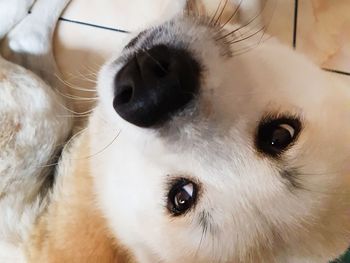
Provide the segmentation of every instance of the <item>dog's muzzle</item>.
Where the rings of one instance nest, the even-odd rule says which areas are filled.
[[[184,109],[194,98],[199,91],[200,68],[199,64],[186,50],[174,48],[164,45],[158,45],[146,50],[141,50],[135,53],[118,73],[115,78],[115,86],[113,106],[117,113],[125,120],[140,127],[153,127],[161,124],[169,120],[178,112]]]

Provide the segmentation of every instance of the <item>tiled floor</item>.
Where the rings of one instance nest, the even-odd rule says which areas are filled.
[[[344,0],[331,1],[327,0],[301,0],[299,4],[297,39],[297,49],[303,52],[309,56],[323,68],[339,70],[345,72],[350,72],[350,0]]]
[[[153,0],[146,4],[144,0],[73,0],[63,15],[64,21],[60,21],[56,37],[56,55],[65,80],[74,85],[86,88],[93,86],[96,74],[100,66],[130,35],[122,31],[135,31],[144,24],[150,23],[154,19],[147,14],[172,12],[175,1],[161,0]],[[303,52],[323,68],[339,71],[343,78],[350,82],[350,67],[350,0],[344,0],[331,1],[327,0],[266,0],[267,4],[263,6],[264,21],[269,25],[268,30],[269,34],[277,37],[283,42],[291,46],[295,45],[297,50]],[[80,111],[84,111],[85,105],[80,103]],[[219,0],[204,0],[208,1],[221,1]],[[79,24],[74,22],[84,23]]]

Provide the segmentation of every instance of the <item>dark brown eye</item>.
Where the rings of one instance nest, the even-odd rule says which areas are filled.
[[[189,210],[194,204],[196,200],[197,196],[197,188],[196,184],[187,179],[182,178],[178,180],[177,180],[172,186],[168,194],[168,200],[167,207],[170,212],[174,215],[177,216],[182,214]]]
[[[280,154],[284,151],[294,142],[297,137],[299,133],[301,128],[301,124],[298,119],[288,118],[281,118],[273,120],[262,121],[258,129],[256,141],[256,145],[259,151],[267,154],[272,156],[276,156]]]

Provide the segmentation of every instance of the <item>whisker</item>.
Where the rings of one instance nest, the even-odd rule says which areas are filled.
[[[103,61],[105,60],[103,60],[99,62],[95,60],[92,60],[94,61],[90,61],[92,62],[88,64],[85,64],[85,68],[89,71],[97,74],[102,66],[103,66],[105,62]]]
[[[62,107],[69,112],[75,115],[80,115],[80,113],[73,110],[65,106],[64,104],[60,103],[59,103],[61,107]]]
[[[56,92],[63,97],[67,98],[67,99],[83,101],[86,100],[91,101],[95,101],[99,98],[97,96],[93,97],[83,97],[69,94],[65,94],[58,89],[55,89]]]
[[[253,33],[247,36],[234,40],[227,42],[225,43],[232,44],[236,43],[241,42],[250,38],[256,35],[265,30],[267,28],[264,26],[262,27]]]
[[[257,43],[253,45],[248,46],[248,47],[237,50],[234,53],[233,51],[233,56],[238,56],[242,55],[251,51],[257,47],[262,43],[272,38],[271,37],[271,36],[267,38],[263,41],[260,41]]]
[[[218,17],[214,23],[213,25],[216,26],[220,23],[220,20],[224,12],[224,11],[226,8],[228,1],[229,0],[225,0],[224,4],[220,12]]]
[[[96,84],[96,78],[95,80],[96,75],[94,75],[91,73],[85,74],[87,73],[82,73],[79,69],[78,74],[79,72],[79,79],[82,80],[95,84]],[[89,78],[88,76],[92,76],[94,78]]]
[[[99,151],[91,155],[85,157],[74,159],[75,160],[89,159],[98,155],[105,151],[105,150],[115,142],[121,133],[121,130],[118,131],[118,132],[111,142],[109,143]]]
[[[267,1],[266,1],[263,7],[258,14],[257,14],[251,19],[246,23],[244,25],[240,26],[237,28],[223,35],[216,39],[214,40],[218,41],[232,35],[233,34],[242,29],[245,28],[253,23],[257,18],[263,14],[264,10],[265,9],[267,5]]]
[[[116,129],[116,127],[112,126],[110,122],[108,122],[100,112],[97,112],[97,116],[98,116],[100,120],[102,120],[105,126],[106,126],[114,132],[119,132],[119,129]]]
[[[98,97],[85,97],[77,96],[69,94],[65,94],[58,90],[57,89],[57,93],[58,93],[63,97],[71,100],[84,101],[94,101],[98,100]]]
[[[215,12],[212,17],[209,21],[209,25],[213,25],[213,22],[216,17],[216,16],[219,11],[221,6],[222,0],[220,0],[220,1],[216,10],[215,11]]]
[[[62,83],[70,88],[81,91],[92,92],[96,92],[96,90],[94,89],[89,89],[76,86],[66,80],[62,79],[59,75],[56,74],[56,76]]]
[[[87,127],[83,129],[74,134],[66,143],[62,151],[63,152],[72,144],[73,140],[74,140],[78,137],[83,133],[89,129]]]
[[[239,4],[238,4],[233,13],[226,22],[222,24],[219,28],[219,30],[221,30],[233,19],[234,19],[240,8],[242,4],[243,0],[240,0]]]
[[[63,146],[62,152],[66,151],[67,148],[70,147],[74,140],[87,130],[89,128],[85,128],[81,130],[73,135],[68,141],[58,145],[56,145],[56,147],[61,146]],[[109,143],[99,151],[98,152],[91,155],[80,158],[75,158],[70,160],[77,160],[88,159],[93,157],[101,153],[106,150],[109,146],[113,144],[119,136],[121,132],[121,130],[118,130],[116,135],[110,143]],[[40,166],[36,166],[39,168],[43,168],[55,166],[59,164],[59,160],[58,162],[48,164]],[[107,123],[103,118],[101,119],[106,123]],[[116,129],[111,129],[114,130]]]
[[[72,100],[81,101],[94,101],[98,100],[98,97],[90,97],[92,98],[78,96],[72,95],[71,94],[63,96],[65,97]]]
[[[90,109],[82,112],[78,112],[79,116],[81,114],[87,114],[92,113],[94,109]]]
[[[84,75],[96,77],[98,76],[98,72],[95,72],[91,70],[88,68],[86,69],[87,73],[84,73]]]
[[[97,76],[100,69],[103,65],[105,63],[97,63],[95,60],[94,64],[96,64],[93,66],[97,68],[92,68],[93,65],[91,64],[87,64],[83,65],[85,66],[85,69],[88,73],[89,71],[89,74],[96,76]]]
[[[58,115],[59,118],[85,118],[91,116],[91,114],[81,114],[77,115]]]
[[[60,94],[63,96],[67,98],[72,100],[85,101],[95,101],[99,98],[97,97],[84,97],[68,94]]]
[[[70,142],[71,144],[73,140],[85,131],[88,129],[86,128],[84,129],[83,129],[72,136],[68,141],[61,144],[62,145],[64,145],[62,150],[62,154],[67,148],[68,146],[69,148]],[[59,161],[56,162],[47,164],[46,165],[36,166],[38,168],[44,168],[51,167],[55,166],[59,164]],[[57,145],[56,146],[57,148]]]
[[[89,92],[96,93],[96,90],[94,89],[83,88],[76,86],[70,86],[71,89],[84,92]]]
[[[263,33],[259,41],[259,45],[262,40],[265,34],[268,30],[270,26],[271,22],[273,18],[273,13],[274,15],[277,5],[277,0],[275,0],[274,3],[273,9],[272,11],[272,15],[271,15],[269,20],[266,24],[266,22],[264,22],[266,28]],[[269,0],[266,0],[265,5],[266,3]]]
[[[240,26],[233,30],[223,35],[216,39],[214,40],[218,41],[228,37],[232,35],[240,30],[243,30],[241,29],[245,28],[254,22],[257,17],[259,17],[259,15],[256,15],[255,17],[248,22],[242,26]]]

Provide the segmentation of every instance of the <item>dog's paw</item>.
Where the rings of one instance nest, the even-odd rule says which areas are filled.
[[[28,12],[34,1],[35,0],[0,0],[0,39],[4,38],[5,35],[19,22],[28,14]]]
[[[43,54],[47,53],[50,49],[50,35],[47,31],[45,27],[40,26],[33,18],[29,16],[24,19],[10,32],[6,38],[7,45],[11,52],[24,54],[27,53],[35,55],[36,54]]]

